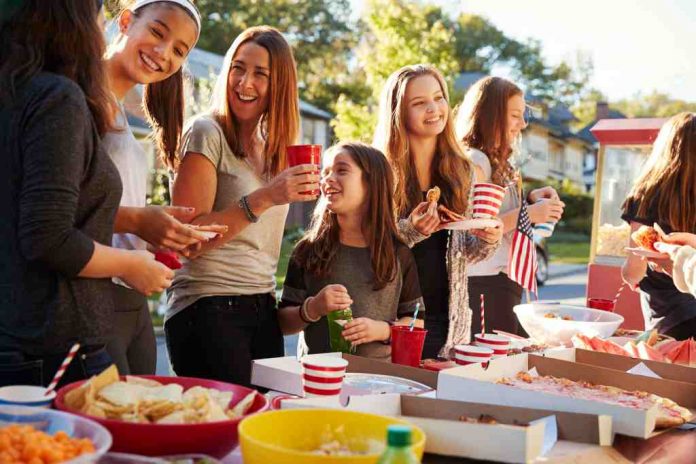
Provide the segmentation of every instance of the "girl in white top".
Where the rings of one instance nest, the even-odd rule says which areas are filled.
[[[519,141],[522,131],[527,125],[524,117],[526,106],[522,90],[514,83],[498,77],[485,77],[474,84],[467,92],[456,116],[456,127],[457,137],[465,146],[483,181],[506,187],[506,192],[499,215],[503,223],[504,234],[501,245],[491,258],[473,265],[469,269],[469,289],[471,301],[478,302],[481,294],[485,295],[487,327],[514,333],[518,331],[517,320],[512,310],[521,300],[522,288],[507,276],[508,257],[522,201],[529,202],[528,213],[533,224],[559,220],[563,212],[564,204],[551,186],[531,191],[525,200],[521,198],[521,178],[512,165],[513,148]],[[474,334],[481,331],[480,311],[476,302],[473,313],[472,330]]]
[[[287,168],[286,154],[288,146],[295,144],[299,131],[299,105],[295,62],[289,45],[280,32],[269,26],[249,28],[237,37],[226,54],[214,91],[210,111],[193,119],[186,127],[181,151],[183,155],[173,186],[173,204],[197,208],[194,223],[216,222],[230,227],[220,240],[203,245],[199,259],[186,262],[178,272],[169,291],[165,328],[170,359],[176,375],[212,378],[249,385],[252,359],[283,356],[283,340],[276,314],[275,293],[275,276],[286,217],[291,202],[315,200],[318,196],[301,192],[319,190],[319,166],[307,165]]]
[[[106,133],[103,140],[105,149],[118,169],[123,185],[123,193],[115,224],[113,244],[117,248],[145,250],[148,246],[171,249],[187,254],[188,247],[194,247],[206,237],[184,224],[195,216],[192,208],[146,206],[148,167],[147,156],[130,129],[122,102],[127,92],[140,83],[145,85],[143,106],[155,133],[155,140],[166,165],[176,152],[183,122],[183,89],[182,64],[199,37],[200,21],[198,12],[188,0],[137,0],[122,11],[117,20],[119,32],[108,48],[106,60],[110,89],[119,101],[116,123],[117,129]],[[146,299],[144,295],[117,281],[115,293],[116,304],[115,333],[107,348],[122,374],[154,374],[156,363],[156,343]],[[172,280],[163,278],[162,287],[168,287]]]

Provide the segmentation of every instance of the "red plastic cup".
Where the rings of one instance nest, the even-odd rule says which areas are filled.
[[[420,367],[420,362],[422,355],[425,337],[427,333],[426,329],[415,327],[411,331],[408,326],[399,326],[395,325],[391,327],[391,361],[393,363],[416,367]]]
[[[321,157],[322,145],[293,145],[288,147],[287,148],[287,155],[288,167],[292,167],[305,164],[312,164],[321,165]],[[315,190],[313,191],[304,191],[299,193],[318,195],[321,191]]]
[[[489,219],[497,216],[499,212],[505,193],[505,188],[495,184],[487,183],[474,183],[473,211],[473,217],[476,219]]]
[[[613,312],[615,308],[615,304],[613,300],[604,299],[596,298],[587,298],[587,307],[595,309],[603,310]]]

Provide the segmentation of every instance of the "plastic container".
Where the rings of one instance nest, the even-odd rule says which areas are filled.
[[[402,419],[341,409],[289,409],[277,411],[272,411],[247,418],[239,426],[241,450],[244,464],[375,464],[384,450],[384,439],[389,425],[396,424],[412,425]],[[345,456],[320,455],[313,452],[333,439],[353,450],[369,450],[368,454]],[[420,428],[413,426],[413,451],[418,458],[422,458],[425,442],[425,434]]]
[[[572,346],[571,339],[574,334],[581,333],[591,336],[597,336],[605,339],[611,336],[624,321],[623,317],[615,313],[579,306],[538,303],[516,305],[513,309],[520,323],[530,337],[537,342],[552,345],[559,345]],[[563,317],[571,319],[564,321]]]
[[[33,407],[27,407],[8,405],[0,405],[0,427],[14,423],[31,425],[35,428],[52,435],[59,431],[63,431],[72,438],[86,438],[92,441],[96,452],[79,456],[66,462],[70,464],[79,464],[96,462],[108,451],[112,444],[112,437],[107,429],[95,421],[78,416],[59,411]]]
[[[51,404],[56,396],[56,392],[52,391],[46,396],[46,388],[39,386],[17,385],[0,387],[0,404],[37,407],[50,408]]]
[[[387,448],[378,461],[378,464],[420,464],[420,461],[413,452],[411,447],[412,443],[412,436],[411,427],[404,425],[389,425],[387,433]]]
[[[415,327],[411,330],[409,326],[399,325],[393,325],[391,328],[391,359],[392,363],[401,364],[419,368],[425,339],[427,333],[426,329]]]
[[[94,418],[69,410],[63,400],[67,392],[79,386],[84,382],[76,382],[59,389],[55,402],[56,408],[91,418],[108,429],[113,437],[113,451],[150,456],[158,456],[182,454],[199,453],[221,458],[230,453],[238,444],[238,425],[244,417],[268,409],[268,400],[257,392],[249,413],[241,418],[197,424],[153,424],[133,423],[117,420]],[[211,380],[182,377],[148,376],[135,376],[158,381],[164,385],[174,383],[182,385],[185,390],[197,386],[233,392],[233,397],[230,405],[233,406],[254,390],[242,386]]]
[[[327,321],[329,333],[329,339],[331,350],[335,352],[350,353],[355,353],[355,348],[351,342],[346,340],[342,335],[344,324],[353,320],[352,311],[349,307],[343,310],[332,311],[327,314]]]

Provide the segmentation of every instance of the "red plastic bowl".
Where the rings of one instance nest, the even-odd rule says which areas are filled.
[[[109,419],[102,419],[80,413],[65,407],[64,396],[71,390],[80,386],[85,381],[80,381],[65,386],[58,391],[54,404],[57,409],[86,417],[101,424],[111,432],[113,439],[111,451],[153,456],[199,453],[221,458],[229,454],[238,444],[238,425],[243,418],[268,409],[268,400],[257,392],[255,400],[247,415],[237,419],[198,424],[142,424]],[[183,377],[149,376],[137,376],[154,380],[164,384],[179,384],[186,390],[195,386],[199,386],[234,392],[230,407],[235,405],[254,390],[242,386],[211,380]]]

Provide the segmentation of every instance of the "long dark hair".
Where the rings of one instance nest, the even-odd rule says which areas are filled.
[[[348,154],[361,169],[363,181],[367,187],[368,196],[367,200],[368,204],[367,213],[364,218],[362,228],[369,245],[372,269],[374,274],[374,289],[378,290],[384,287],[395,278],[397,271],[397,245],[399,241],[395,220],[393,201],[393,174],[385,156],[379,150],[362,143],[347,143],[343,142],[330,148],[324,156],[332,156],[342,152]],[[339,225],[335,214],[328,209],[326,199],[322,197],[315,208],[310,228],[296,247],[294,255],[297,264],[311,274],[321,277],[326,276],[331,268],[339,246]]]
[[[229,75],[234,58],[240,47],[247,42],[252,42],[266,49],[270,57],[270,75],[268,108],[259,122],[259,128],[264,140],[264,150],[265,162],[264,173],[271,178],[287,167],[286,155],[287,147],[296,143],[299,133],[300,120],[296,65],[291,47],[280,32],[276,29],[268,26],[258,26],[246,29],[233,42],[227,52],[213,91],[211,106],[211,110],[217,122],[222,128],[227,142],[235,155],[241,158],[246,156],[238,132],[238,126],[229,103]]]
[[[508,182],[516,180],[516,175],[509,159],[514,150],[508,142],[507,111],[509,99],[514,96],[523,96],[523,91],[514,83],[502,78],[489,76],[479,80],[468,90],[457,113],[455,125],[458,139],[467,147],[477,149],[486,154],[489,159],[492,170],[492,182],[501,186],[507,186]]]
[[[175,170],[178,162],[178,153],[184,121],[185,111],[184,73],[181,67],[176,73],[161,81],[145,84],[143,95],[143,107],[147,120],[153,131],[152,137],[155,142],[162,161],[169,169]],[[132,14],[136,19],[146,10],[155,6],[161,6],[165,5],[172,8],[179,8],[187,14],[195,22],[190,11],[174,2],[164,1],[151,3],[135,10],[131,10]],[[131,1],[127,4],[135,3]],[[123,9],[131,9],[127,7]]]
[[[659,221],[668,225],[674,231],[696,233],[696,114],[683,111],[669,119],[662,127],[653,145],[651,154],[642,169],[622,207],[625,210],[631,202],[639,202],[638,216],[645,217],[650,214],[650,208],[655,208]],[[657,198],[656,205],[649,200]]]
[[[82,90],[101,136],[113,127],[114,102],[108,89],[103,59],[105,45],[103,35],[97,23],[98,10],[96,1],[78,0],[24,0],[19,8],[8,21],[0,25],[0,101],[6,104],[14,99],[19,88],[41,72],[47,71],[62,75],[76,82]]]
[[[449,95],[446,83],[441,73],[435,68],[429,65],[418,64],[403,67],[390,75],[381,94],[378,120],[373,144],[385,153],[392,165],[396,180],[395,201],[397,214],[401,217],[408,216],[415,207],[423,200],[417,178],[413,155],[409,145],[408,132],[406,125],[407,107],[404,102],[407,85],[413,79],[424,76],[432,76],[438,81],[445,100],[449,103]],[[464,156],[462,148],[456,140],[451,111],[448,106],[448,116],[443,130],[437,137],[437,151],[432,163],[432,182],[442,190],[442,203],[451,210],[463,214],[467,211],[469,193],[471,186],[472,163]]]

